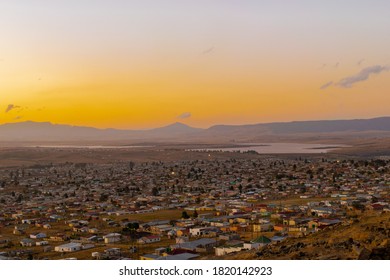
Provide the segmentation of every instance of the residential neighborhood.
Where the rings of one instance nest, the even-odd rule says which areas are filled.
[[[254,251],[335,227],[352,223],[355,216],[362,213],[390,213],[390,161],[378,159],[368,160],[343,160],[320,158],[299,158],[282,158],[179,161],[173,162],[121,162],[110,164],[89,164],[71,163],[0,169],[0,257],[11,259],[111,259],[170,260],[186,260],[213,257],[231,256],[241,251]]]

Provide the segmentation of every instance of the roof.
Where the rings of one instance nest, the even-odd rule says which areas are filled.
[[[110,233],[102,237],[104,238],[117,237],[121,236],[121,234],[119,233]]]
[[[186,253],[180,253],[182,254],[170,255],[158,258],[160,260],[188,260],[193,259],[200,256],[198,254]]]
[[[83,245],[80,243],[76,243],[72,242],[72,243],[63,244],[55,247],[65,248],[80,247]]]
[[[148,259],[152,259],[156,260],[160,258],[160,256],[153,254],[146,254],[141,257],[143,257]]]
[[[156,239],[161,238],[157,235],[150,235],[142,238],[152,239]]]
[[[193,250],[200,246],[205,246],[207,245],[216,243],[216,241],[215,239],[207,238],[204,238],[200,239],[188,242],[180,243],[171,246],[174,248],[185,248]]]
[[[261,236],[251,241],[251,243],[258,243],[267,244],[271,243],[271,240],[268,238],[264,236]]]

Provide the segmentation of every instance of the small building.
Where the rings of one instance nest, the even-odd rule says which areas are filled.
[[[36,246],[45,246],[49,244],[49,242],[47,241],[37,241],[36,244]]]
[[[33,233],[35,234],[30,234],[30,238],[35,239],[40,239],[45,238],[48,236],[44,233]]]
[[[156,260],[160,258],[160,256],[159,255],[151,254],[146,254],[142,256],[141,255],[140,260]]]
[[[56,246],[54,250],[57,252],[73,252],[78,251],[82,249],[82,244],[80,243],[67,243],[62,245]]]
[[[23,239],[20,242],[21,246],[26,247],[31,247],[35,245],[35,241],[31,239],[27,238]]]
[[[245,243],[244,246],[245,249],[258,249],[260,247],[266,246],[272,242],[271,239],[268,238],[264,236],[261,236],[251,241],[249,242],[251,243]]]
[[[139,239],[136,241],[140,244],[146,244],[155,243],[161,241],[161,240],[160,236],[154,235],[149,235],[151,236],[146,236]]]
[[[112,233],[108,234],[104,236],[103,237],[105,243],[108,244],[118,242],[121,240],[121,234],[117,233]]]

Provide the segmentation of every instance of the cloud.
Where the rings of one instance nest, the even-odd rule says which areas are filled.
[[[324,69],[327,65],[328,64],[323,64],[317,69],[321,70]]]
[[[186,119],[191,117],[193,115],[189,112],[185,112],[180,115],[176,117],[179,119]]]
[[[22,107],[13,104],[9,104],[6,109],[5,112],[6,113],[10,112],[12,110],[17,109]]]
[[[207,54],[213,52],[214,48],[215,47],[212,47],[208,49],[203,51],[202,54]]]
[[[356,83],[364,81],[369,79],[371,75],[378,74],[385,72],[390,70],[388,66],[375,65],[375,66],[368,67],[363,69],[358,73],[354,75],[344,78],[335,84],[343,88],[350,88]]]
[[[333,85],[333,81],[331,81],[325,84],[320,87],[321,90],[325,90],[326,89],[332,85]]]

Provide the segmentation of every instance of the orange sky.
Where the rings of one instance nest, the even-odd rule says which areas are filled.
[[[161,126],[178,121],[203,128],[215,124],[234,124],[300,120],[354,118],[365,118],[390,115],[390,79],[388,51],[390,44],[387,28],[390,22],[382,6],[357,6],[353,13],[341,6],[338,13],[330,13],[338,5],[336,1],[318,7],[309,5],[305,8],[290,7],[282,8],[281,0],[267,5],[252,1],[238,7],[238,1],[194,4],[180,4],[176,1],[168,1],[170,9],[159,5],[130,4],[123,1],[107,6],[104,1],[97,1],[92,10],[86,1],[68,1],[58,5],[42,4],[21,6],[12,3],[0,4],[0,34],[2,41],[0,48],[0,123],[16,122],[28,120],[100,127],[131,128],[145,128]],[[346,87],[341,80],[348,77],[353,80]],[[362,23],[361,16],[373,17],[371,21]],[[332,81],[330,87],[320,87]],[[183,112],[188,118],[178,118]]]

